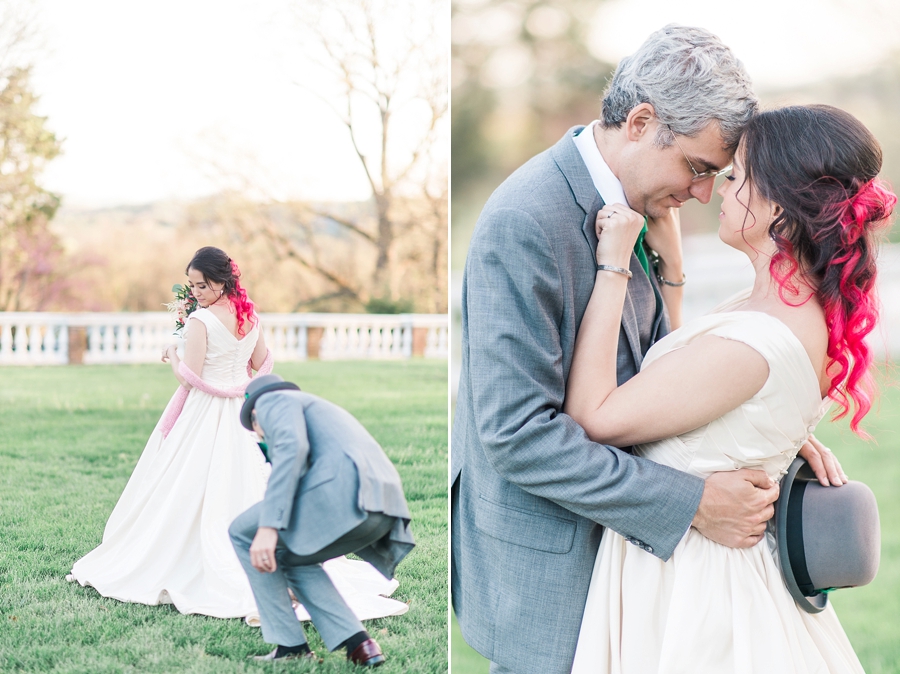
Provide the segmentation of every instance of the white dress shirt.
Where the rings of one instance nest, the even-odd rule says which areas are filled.
[[[620,181],[613,173],[604,159],[594,139],[594,126],[600,122],[595,119],[574,137],[574,142],[589,172],[595,187],[606,205],[617,203],[629,205]]]

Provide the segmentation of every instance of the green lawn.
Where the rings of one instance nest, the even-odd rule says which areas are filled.
[[[867,674],[900,674],[900,548],[900,390],[895,383],[892,387],[882,386],[880,403],[863,422],[875,441],[863,441],[849,431],[846,423],[822,421],[816,435],[837,454],[849,477],[866,483],[876,495],[879,506],[882,536],[882,551],[880,567],[876,579],[866,587],[837,591],[830,597]],[[488,663],[464,643],[454,618],[452,625],[451,663],[454,674],[488,674]],[[897,372],[892,372],[888,379],[897,382]]]
[[[274,671],[272,667],[246,661],[248,655],[268,652],[258,629],[247,627],[242,621],[182,615],[171,607],[119,603],[64,579],[73,562],[98,544],[107,519],[176,383],[167,365],[0,368],[0,672],[161,672],[203,672],[216,673]],[[398,568],[399,588],[393,597],[411,604],[406,615],[367,622],[367,628],[378,640],[389,659],[380,671],[430,673],[447,672],[447,362],[415,360],[407,362],[314,362],[276,366],[276,373],[350,410],[380,442],[402,475],[418,546]],[[308,628],[311,645],[325,660],[324,664],[284,663],[277,671],[354,672],[357,668],[347,663],[342,652],[328,654],[314,629]]]

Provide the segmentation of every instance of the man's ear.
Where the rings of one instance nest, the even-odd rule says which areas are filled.
[[[655,124],[651,123],[656,119],[655,111],[653,107],[650,103],[641,103],[633,108],[629,113],[624,124],[624,129],[627,140],[635,142],[638,141],[643,137],[652,132],[655,132]]]

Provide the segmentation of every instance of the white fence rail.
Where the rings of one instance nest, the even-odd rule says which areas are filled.
[[[30,365],[63,364],[68,363],[68,345],[69,341],[68,324],[60,321],[52,314],[42,313],[0,313],[0,352],[0,364],[26,364]]]
[[[138,313],[54,313],[0,312],[0,365],[37,365],[70,363],[101,364],[158,362],[162,348],[173,341],[173,317],[166,312]],[[418,314],[381,315],[308,313],[304,314],[261,314],[261,321],[266,342],[277,362],[302,361],[312,357],[327,360],[366,359],[403,359],[415,356],[446,359],[448,355],[448,317],[444,315]]]

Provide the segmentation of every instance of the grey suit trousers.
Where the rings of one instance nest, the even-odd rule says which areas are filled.
[[[288,586],[307,610],[328,650],[334,650],[348,638],[364,629],[335,587],[320,563],[329,559],[358,550],[382,538],[393,526],[395,518],[378,513],[369,513],[365,521],[333,543],[314,554],[302,556],[292,553],[280,538],[276,550],[277,569],[270,573],[261,573],[251,565],[249,549],[258,529],[262,503],[258,503],[237,517],[229,528],[229,534],[238,557],[248,577],[259,612],[263,637],[265,642],[285,646],[294,646],[306,643],[304,631],[293,610],[288,592]]]

